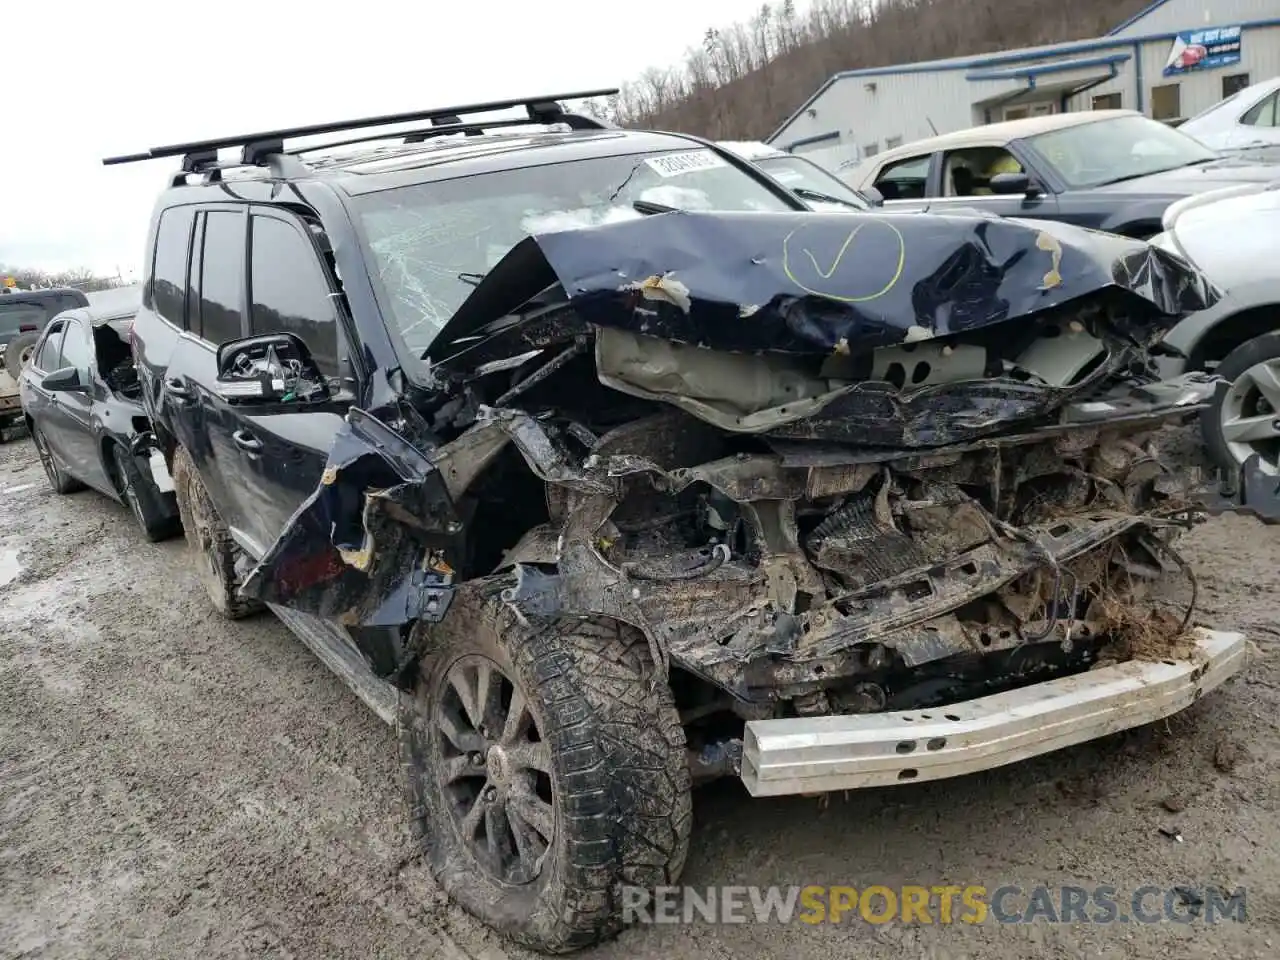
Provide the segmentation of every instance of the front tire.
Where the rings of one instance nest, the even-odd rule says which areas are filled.
[[[1231,388],[1213,402],[1201,415],[1201,429],[1206,448],[1219,468],[1236,472],[1252,452],[1260,454],[1263,468],[1272,473],[1280,473],[1280,333],[1267,333],[1251,339],[1232,350],[1213,371],[1231,384]]]
[[[558,621],[539,628],[524,627],[499,597],[506,578],[490,578],[461,587],[443,624],[427,628],[416,693],[402,697],[399,731],[413,830],[440,885],[461,907],[508,938],[547,953],[569,952],[610,937],[622,927],[622,886],[645,888],[674,883],[684,866],[691,824],[691,800],[684,734],[668,685],[656,674],[645,638],[634,628],[603,618]]]
[[[241,552],[217,512],[186,449],[178,446],[173,456],[172,473],[180,518],[186,540],[196,562],[197,573],[215,609],[225,618],[231,620],[243,619],[260,611],[263,607],[259,602],[240,596],[235,566]]]

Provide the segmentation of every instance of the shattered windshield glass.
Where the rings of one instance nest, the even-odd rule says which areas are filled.
[[[387,300],[386,307],[410,351],[419,357],[484,275],[523,237],[643,217],[634,205],[639,202],[684,210],[751,211],[787,211],[795,209],[763,185],[706,149],[585,159],[394,188],[354,199]]]

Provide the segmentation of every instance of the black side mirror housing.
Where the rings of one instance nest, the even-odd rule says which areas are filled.
[[[255,336],[228,341],[219,346],[216,354],[217,374],[215,389],[221,398],[230,402],[284,403],[328,398],[328,388],[324,378],[319,371],[305,342],[295,334],[282,332]]]
[[[1039,195],[1041,191],[1040,187],[1027,173],[1000,173],[991,177],[989,183],[992,194],[1008,196],[1020,194],[1030,198]]]
[[[48,374],[41,380],[41,387],[48,392],[85,393],[89,392],[89,385],[81,380],[80,372],[77,367],[72,366],[59,369]]]

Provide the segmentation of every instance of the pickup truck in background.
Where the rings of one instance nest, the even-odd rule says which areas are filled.
[[[3,354],[3,364],[0,368],[0,442],[4,441],[8,431],[22,422],[22,410],[18,390],[17,379],[48,321],[63,311],[89,305],[89,298],[81,291],[68,287],[33,290],[20,290],[9,287],[0,287],[0,350]]]

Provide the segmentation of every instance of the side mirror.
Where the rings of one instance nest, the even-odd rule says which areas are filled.
[[[1025,173],[999,173],[990,178],[989,186],[993,194],[1006,196],[1019,194],[1029,197],[1038,196],[1041,188]]]
[[[885,200],[884,196],[879,189],[872,185],[864,188],[859,191],[862,195],[872,207],[880,207],[884,206]]]
[[[306,343],[296,335],[289,333],[273,333],[228,341],[219,346],[216,357],[217,371],[215,390],[221,398],[230,402],[288,402],[324,399],[328,396],[327,384],[315,364]]]
[[[82,383],[79,369],[73,366],[51,372],[42,379],[41,386],[44,390],[51,392],[86,393],[90,390],[88,384]]]

